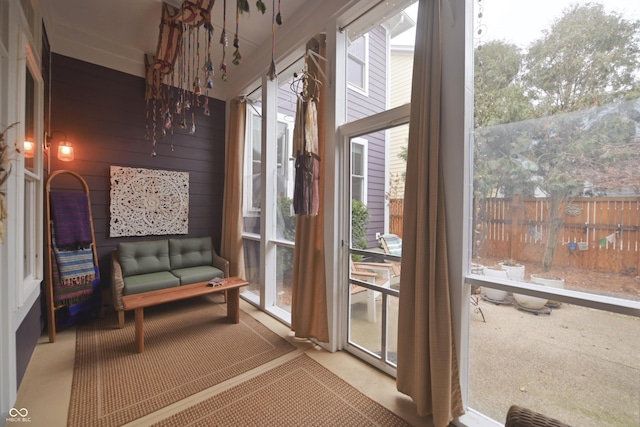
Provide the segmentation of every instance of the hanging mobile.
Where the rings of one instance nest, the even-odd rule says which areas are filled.
[[[226,55],[226,48],[228,45],[228,40],[226,32],[226,20],[227,0],[225,0],[223,4],[223,28],[220,40],[220,45],[221,43],[223,47],[222,54],[222,59],[220,64],[221,78],[224,82],[227,80],[227,66],[225,61]]]
[[[207,30],[208,35],[207,42],[207,60],[205,63],[204,67],[206,82],[206,88],[209,89],[213,87],[213,77],[214,73],[213,64],[211,58],[211,40],[213,35],[214,29],[210,22],[205,23],[205,27]]]
[[[281,2],[282,1],[278,0],[278,12],[276,16],[276,22],[278,25],[282,25],[282,18],[280,10]]]
[[[240,7],[239,4],[236,10],[236,26],[234,38],[233,45],[236,48],[233,54],[233,59],[232,63],[236,66],[240,64],[242,58],[239,49],[239,21]],[[248,8],[248,3],[247,6]]]
[[[272,0],[272,59],[267,75],[272,82],[277,76],[277,73],[275,61],[275,4],[275,0]]]

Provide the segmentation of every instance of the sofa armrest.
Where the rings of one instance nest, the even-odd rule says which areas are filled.
[[[111,253],[111,287],[112,301],[115,311],[123,311],[124,309],[122,299],[124,288],[124,281],[123,277],[122,268],[118,258],[118,251],[114,249]]]
[[[217,254],[213,248],[212,249],[212,266],[217,268],[223,271],[224,273],[224,277],[229,277],[229,261],[224,258],[223,258]]]

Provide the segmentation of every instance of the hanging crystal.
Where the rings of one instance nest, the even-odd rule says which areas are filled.
[[[233,45],[236,48],[233,54],[233,58],[232,63],[237,66],[241,63],[241,59],[242,59],[239,48],[239,23],[240,5],[239,5],[236,11],[236,26],[234,38]]]
[[[276,22],[278,25],[282,25],[282,18],[280,8],[281,5],[279,4],[281,3],[280,0],[278,0],[278,12],[276,16]]]
[[[219,67],[221,74],[221,79],[226,82],[227,76],[226,53],[226,49],[228,45],[228,40],[227,36],[226,31],[227,0],[224,0],[223,7],[223,28],[220,40],[220,44],[222,44],[222,59]]]
[[[272,58],[270,66],[267,75],[272,82],[277,76],[277,71],[275,61],[275,0],[272,0]]]

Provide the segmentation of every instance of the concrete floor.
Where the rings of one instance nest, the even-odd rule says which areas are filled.
[[[574,426],[589,427],[640,426],[640,319],[572,305],[564,304],[547,314],[534,314],[520,310],[512,305],[497,305],[480,299],[479,304],[486,321],[472,307],[470,331],[470,407],[497,420],[504,420],[510,405],[515,404],[540,412]]]

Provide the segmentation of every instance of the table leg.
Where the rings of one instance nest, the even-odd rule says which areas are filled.
[[[144,353],[144,321],[143,308],[135,308],[135,340],[138,351],[138,353]]]
[[[231,322],[235,323],[239,323],[239,302],[240,288],[227,289],[227,296],[226,300],[227,304],[227,317]]]

